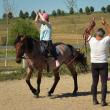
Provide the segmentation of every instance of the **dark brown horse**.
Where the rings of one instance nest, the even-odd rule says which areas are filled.
[[[49,57],[48,59],[42,54],[40,46],[40,41],[36,40],[33,40],[32,38],[25,36],[26,37],[21,36],[17,36],[15,43],[16,53],[16,61],[17,63],[21,63],[22,58],[24,58],[26,59],[27,69],[26,83],[27,83],[29,87],[33,94],[39,96],[40,90],[41,79],[42,75],[42,71],[47,69],[47,63],[48,61],[49,68],[52,72],[53,71],[55,79],[52,87],[49,91],[48,93],[49,97],[54,91],[59,80],[60,80],[59,69],[61,67],[56,67],[54,58],[53,57]],[[75,67],[75,65],[80,64],[81,69],[85,71],[87,67],[86,61],[86,57],[82,53],[78,51],[73,47],[70,45],[68,45],[61,43],[55,45],[57,49],[59,54],[58,55],[58,59],[61,65],[60,66],[63,64],[65,64],[70,71],[73,77],[74,81],[74,89],[73,94],[75,95],[77,93],[78,89],[77,77],[77,73]],[[32,75],[34,69],[36,69],[38,71],[37,82],[37,89],[34,88],[31,84],[30,79]]]

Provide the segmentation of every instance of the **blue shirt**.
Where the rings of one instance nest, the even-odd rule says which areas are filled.
[[[40,30],[40,40],[47,41],[51,40],[52,33],[52,29],[51,26],[45,25],[47,24],[42,24]]]

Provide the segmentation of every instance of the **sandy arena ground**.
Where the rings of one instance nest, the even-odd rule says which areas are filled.
[[[26,84],[24,79],[22,80],[16,80],[12,81],[0,82],[0,110],[110,110],[110,81],[108,83],[108,91],[107,101],[109,104],[107,107],[102,107],[100,104],[96,106],[93,106],[91,98],[90,90],[91,82],[91,75],[89,74],[85,75],[80,75],[78,76],[79,88],[79,92],[77,97],[73,97],[71,94],[71,93],[73,89],[73,82],[72,77],[68,76],[61,76],[61,79],[52,97],[48,97],[47,94],[47,92],[51,86],[53,81],[53,78],[47,78],[45,77],[42,79],[41,90],[40,98],[35,98],[31,93],[27,85]],[[32,79],[32,82],[35,87],[36,84],[36,78]],[[98,97],[99,101],[101,100],[101,96],[99,92]],[[99,89],[97,90],[100,90],[100,82],[99,85]]]

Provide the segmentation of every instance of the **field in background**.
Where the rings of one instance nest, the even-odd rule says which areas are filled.
[[[66,41],[67,43],[71,42],[69,43],[73,42],[71,43],[76,43],[76,39],[78,39],[79,43],[81,38],[82,40],[82,35],[86,26],[87,26],[89,22],[92,18],[93,17],[97,18],[96,19],[96,30],[98,27],[102,27],[101,23],[100,22],[100,18],[102,17],[106,18],[107,22],[110,23],[110,14],[108,13],[94,13],[90,15],[82,14],[78,14],[72,15],[60,16],[52,17],[51,15],[50,20],[52,24],[53,29],[53,33],[54,41],[61,41],[62,39],[62,43],[64,40],[64,42]],[[0,20],[0,40],[2,36],[6,36],[6,21]],[[10,20],[9,23],[9,27],[11,27],[11,24],[16,20],[14,19],[12,20]],[[62,37],[63,35],[63,39]],[[79,36],[76,36],[77,35]]]
[[[96,18],[96,27],[95,29],[99,28],[97,27],[102,27],[101,23],[100,22],[100,18],[102,17],[106,18],[107,22],[110,23],[110,14],[108,13],[94,13],[90,15],[82,14],[69,15],[63,16],[52,17],[51,15],[50,20],[52,24],[53,30],[53,41],[56,42],[62,42],[74,45],[78,45],[76,46],[81,47],[84,43],[83,37],[83,33],[85,28],[88,24],[90,20],[91,20],[93,16]],[[3,59],[1,61],[1,58],[3,58],[5,59],[5,49],[1,49],[0,47],[0,70],[4,70],[8,69],[7,70],[11,68],[11,69],[20,68],[21,68],[22,64],[20,65],[16,64],[15,60],[10,59],[10,57],[14,57],[15,59],[15,52],[14,48],[12,49],[8,49],[8,57],[10,60],[9,59],[7,65],[9,66],[5,68],[4,66],[5,64]],[[4,20],[0,20],[0,43],[1,45],[1,41],[5,38],[3,37],[6,37],[6,26],[7,28],[6,21]],[[11,26],[11,24],[15,22],[15,19],[9,21],[9,29]]]

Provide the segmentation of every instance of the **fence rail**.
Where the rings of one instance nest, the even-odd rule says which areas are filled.
[[[15,61],[15,50],[14,46],[9,46],[7,47],[8,51],[8,55],[6,58],[5,55],[6,49],[5,51],[6,47],[7,46],[0,46],[0,71],[5,71],[9,70],[7,71],[11,70],[11,71],[16,69],[20,69],[22,66],[22,64],[17,64]],[[5,66],[5,61],[7,61],[7,66]]]

